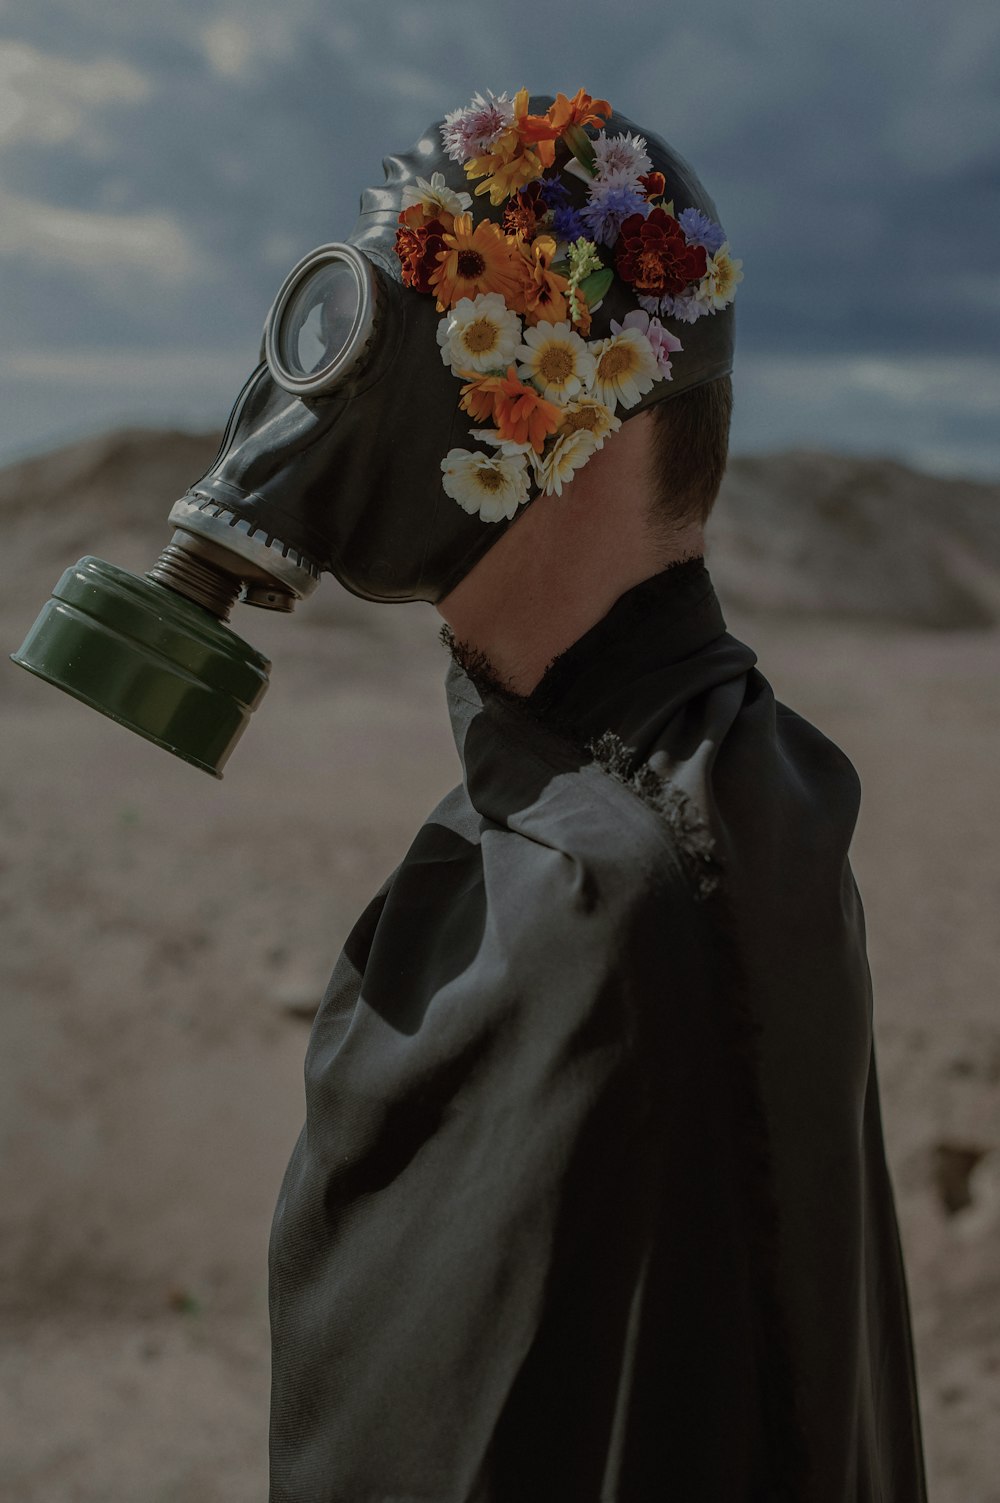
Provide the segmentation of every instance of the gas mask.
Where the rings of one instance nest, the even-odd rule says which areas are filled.
[[[217,777],[266,688],[270,664],[225,624],[235,602],[288,612],[329,573],[348,590],[372,602],[439,601],[459,583],[528,504],[539,504],[619,422],[676,393],[730,373],[734,282],[740,280],[711,201],[687,164],[662,141],[587,95],[528,98],[523,91],[512,100],[491,95],[433,125],[409,152],[384,158],[385,183],[363,192],[359,220],[345,240],[324,245],[297,263],[282,285],[266,319],[260,359],[232,408],[217,458],[168,514],[174,534],[144,578],[90,556],[67,569],[13,661]],[[592,385],[602,364],[610,371],[638,349],[646,376],[637,384]],[[467,500],[462,475],[481,485],[513,488],[513,502],[499,512]],[[559,389],[563,359],[576,360],[582,378]],[[500,342],[492,368],[474,350],[493,336]],[[598,358],[631,325],[629,348]],[[569,415],[592,432],[562,432]]]

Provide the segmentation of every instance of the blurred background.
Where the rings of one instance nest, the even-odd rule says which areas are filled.
[[[351,229],[361,188],[380,179],[380,160],[481,88],[600,93],[688,155],[713,194],[747,278],[739,291],[734,457],[710,532],[710,564],[733,632],[753,644],[778,694],[845,747],[861,774],[865,797],[853,856],[868,916],[885,1121],[911,1283],[929,1464],[936,1503],[1000,1501],[1000,966],[997,756],[1000,703],[1000,13],[994,0],[705,2],[702,7],[450,3],[152,0],[6,0],[0,45],[0,634],[14,650],[62,569],[87,551],[142,572],[166,540],[168,506],[211,463],[216,435],[256,355],[264,315],[288,268],[312,247]],[[327,582],[289,621],[242,610],[234,628],[274,659],[272,687],[220,785],[8,665],[0,674],[0,977],[0,1310],[0,1498],[6,1503],[245,1503],[266,1497],[267,1380],[266,1239],[278,1184],[303,1116],[301,1069],[310,1021],[348,927],[456,773],[441,685],[446,661],[430,607],[368,607]]]
[[[710,1],[676,11],[638,0],[624,13],[587,0],[568,6],[388,0],[179,0],[167,7],[144,0],[7,0],[2,12],[9,34],[0,66],[0,265],[3,269],[1,454],[10,457],[124,420],[203,425],[221,420],[255,355],[263,317],[285,273],[303,253],[351,228],[361,187],[379,181],[382,154],[411,144],[428,122],[483,88],[575,89],[578,78],[689,155],[713,194],[748,277],[742,292],[736,447],[757,452],[804,443],[900,458],[935,471],[995,477],[1000,470],[1000,186],[998,180],[1000,18],[993,0]]]

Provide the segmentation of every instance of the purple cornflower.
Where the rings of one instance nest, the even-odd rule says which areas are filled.
[[[666,311],[662,304],[672,302],[671,298],[652,297],[644,294],[637,294],[637,300],[640,306],[649,316],[662,316]]]
[[[688,208],[680,213],[677,217],[688,244],[703,246],[710,255],[714,255],[725,241],[725,234],[721,227],[696,208]]]
[[[623,176],[633,183],[653,168],[647,150],[647,143],[644,137],[627,133],[609,138],[603,129],[597,136],[593,143],[598,165],[598,177],[606,179],[613,176]]]
[[[582,217],[590,233],[590,239],[611,247],[618,238],[621,226],[625,219],[636,213],[647,214],[649,206],[642,192],[633,186],[623,184],[614,186],[601,194],[592,193],[590,201],[582,210]]]
[[[670,317],[682,323],[693,324],[701,317],[713,311],[708,305],[699,298],[692,287],[677,295],[667,295],[659,300],[659,309],[661,316]]]

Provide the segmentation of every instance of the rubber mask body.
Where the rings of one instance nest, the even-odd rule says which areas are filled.
[[[463,168],[445,155],[436,123],[410,152],[384,159],[385,184],[364,191],[359,220],[347,239],[375,267],[376,322],[364,360],[334,391],[316,396],[297,396],[280,385],[266,362],[254,372],[236,403],[216,462],[184,500],[195,532],[199,511],[237,520],[273,550],[296,556],[314,572],[331,572],[347,589],[370,600],[439,600],[450,591],[511,524],[468,515],[442,488],[441,461],[452,447],[476,449],[470,430],[477,425],[459,409],[461,382],[442,360],[435,335],[440,317],[433,297],[403,286],[394,244],[405,188],[440,171],[452,189],[469,191]],[[657,382],[643,402],[619,416],[626,418],[655,402],[730,372],[732,360],[732,307],[678,330],[685,349],[673,360],[674,380]],[[717,220],[716,208],[687,164],[656,136],[644,131],[654,169],[663,172],[677,211],[694,206]],[[594,316],[589,339],[599,339],[638,304],[618,277]],[[606,124],[609,136],[640,128],[616,113]],[[503,210],[475,199],[474,217],[501,220]],[[563,181],[585,202],[586,185],[563,173]],[[532,112],[543,112],[552,100],[542,95],[531,99]]]

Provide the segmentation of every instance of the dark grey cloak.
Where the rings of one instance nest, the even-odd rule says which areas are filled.
[[[532,697],[518,700],[454,667],[447,693],[465,781],[441,802],[350,935],[316,1019],[306,1057],[306,1122],[285,1176],[271,1234],[270,1287],[272,1350],[271,1503],[923,1503],[925,1493],[907,1295],[881,1127],[862,908],[847,857],[860,799],[857,773],[837,746],[775,699],[750,650],[728,635],[702,562],[673,567],[630,592],[551,668]]]

